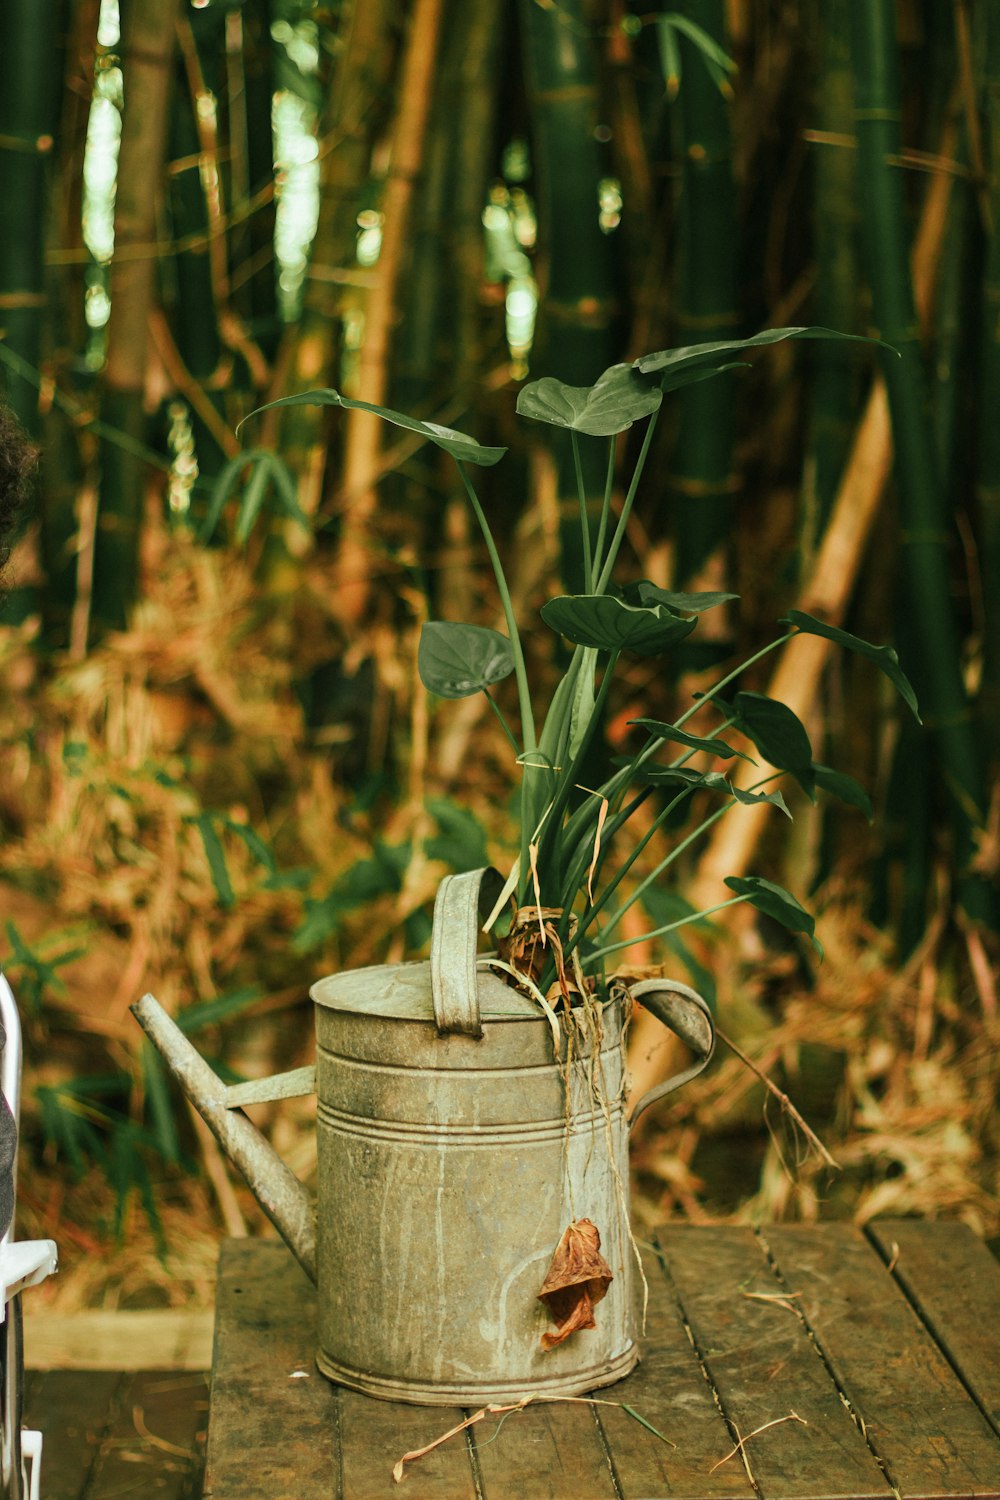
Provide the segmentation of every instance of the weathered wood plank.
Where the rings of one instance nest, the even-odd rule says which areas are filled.
[[[657,1236],[689,1326],[729,1421],[746,1444],[745,1453],[764,1500],[854,1500],[889,1496],[890,1490],[861,1432],[842,1403],[833,1382],[794,1309],[769,1299],[782,1292],[751,1229],[731,1228],[671,1227]],[[781,1420],[795,1413],[803,1422]],[[780,1424],[758,1432],[767,1422]]]
[[[686,1331],[674,1294],[658,1260],[650,1253],[643,1257],[650,1294],[645,1336],[641,1339],[642,1360],[636,1371],[625,1381],[597,1395],[627,1403],[678,1446],[671,1448],[646,1431],[623,1410],[600,1406],[595,1409],[610,1446],[621,1490],[626,1500],[655,1495],[681,1500],[747,1500],[754,1494],[742,1464],[727,1464],[713,1474],[711,1467],[729,1451],[733,1443]]]
[[[967,1226],[954,1222],[928,1222],[910,1219],[875,1221],[866,1227],[888,1263],[894,1261],[893,1272],[937,1341],[962,1376],[1000,1435],[1000,1264]]]
[[[885,1466],[890,1481],[904,1497],[1000,1496],[1000,1449],[995,1436],[875,1251],[857,1228],[843,1223],[821,1226],[776,1226],[766,1230],[765,1240],[784,1281],[793,1293],[849,1401],[863,1422],[871,1446]]]
[[[343,1488],[344,1500],[385,1500],[407,1494],[392,1481],[392,1468],[405,1452],[420,1449],[462,1421],[467,1414],[461,1410],[442,1407],[423,1407],[379,1400],[343,1389],[339,1393]],[[415,1463],[406,1478],[410,1494],[422,1500],[476,1500],[476,1490],[465,1434],[460,1434]]]
[[[80,1500],[100,1447],[119,1409],[119,1393],[124,1383],[123,1375],[106,1372],[93,1374],[85,1378],[75,1373],[54,1372],[43,1374],[29,1374],[25,1382],[24,1423],[43,1433],[42,1492],[47,1500]]]
[[[602,1500],[615,1500],[616,1490],[604,1445],[591,1406],[572,1402],[556,1402],[533,1405],[510,1415],[493,1441],[489,1441],[497,1427],[489,1419],[476,1429],[476,1453],[488,1500]]]
[[[207,1379],[204,1375],[173,1371],[143,1372],[127,1375],[117,1393],[116,1412],[99,1445],[86,1485],[85,1500],[125,1500],[129,1497],[153,1497],[157,1500],[190,1500],[202,1470],[204,1434],[208,1407]],[[48,1469],[43,1467],[43,1493],[49,1494]]]
[[[205,1500],[341,1500],[336,1391],[312,1363],[315,1338],[315,1291],[283,1244],[232,1240],[223,1246],[218,1278],[211,1414],[205,1482]]]

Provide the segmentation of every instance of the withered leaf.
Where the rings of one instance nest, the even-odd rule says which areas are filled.
[[[572,1222],[563,1234],[538,1297],[547,1307],[557,1327],[542,1334],[541,1345],[546,1350],[554,1348],[578,1330],[596,1327],[592,1308],[605,1296],[613,1276],[610,1268],[600,1252],[600,1235],[596,1226],[586,1218]]]

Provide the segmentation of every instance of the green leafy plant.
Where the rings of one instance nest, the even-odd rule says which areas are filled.
[[[641,579],[618,584],[615,573],[665,393],[730,371],[744,353],[788,339],[850,339],[827,328],[772,329],[748,338],[660,351],[606,370],[590,388],[576,388],[550,377],[523,386],[516,407],[521,415],[569,431],[578,480],[580,537],[586,592],[551,598],[541,609],[542,620],[574,649],[542,722],[537,723],[521,639],[504,570],[469,468],[494,466],[507,450],[484,447],[463,434],[321,389],[270,402],[271,406],[314,404],[362,408],[423,437],[454,457],[490,557],[507,627],[507,635],[472,623],[433,621],[423,627],[417,666],[426,689],[445,699],[458,699],[482,692],[502,725],[521,772],[519,851],[502,899],[513,897],[521,926],[537,911],[536,925],[555,937],[535,977],[543,994],[554,982],[569,1001],[570,986],[605,987],[609,960],[637,940],[614,935],[628,907],[645,898],[684,851],[732,807],[765,803],[791,817],[777,781],[790,776],[813,799],[819,790],[871,815],[867,796],[854,780],[815,761],[806,728],[786,705],[749,690],[723,697],[748,668],[798,634],[821,635],[874,662],[917,715],[917,702],[892,648],[872,644],[800,611],[790,611],[777,638],[724,675],[672,723],[640,717],[633,721],[639,746],[591,789],[581,784],[622,655],[662,656],[696,630],[701,616],[736,597],[725,593],[675,593]],[[682,905],[647,935],[667,937],[725,907],[746,901],[790,930],[815,939],[813,917],[790,892],[760,876],[729,878],[732,897],[704,912]],[[725,737],[733,731],[749,740],[770,767],[749,790],[735,785],[722,770],[696,770],[689,762],[701,752],[724,764],[747,754]],[[606,443],[606,485],[596,532],[587,513],[581,442]],[[647,424],[619,513],[612,513],[617,436],[642,420]],[[644,802],[667,791],[655,815],[605,878],[611,847]],[[519,722],[510,723],[493,690],[510,675],[515,679]],[[639,881],[628,878],[654,837],[667,843],[662,856]],[[694,827],[680,836],[675,829],[690,805],[698,810]],[[697,715],[702,726],[713,715],[709,729],[688,728]]]

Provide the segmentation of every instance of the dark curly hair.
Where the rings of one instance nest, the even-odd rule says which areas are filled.
[[[30,479],[37,461],[37,454],[10,408],[0,402],[0,571],[6,565],[14,541],[19,531],[21,520],[27,501]]]

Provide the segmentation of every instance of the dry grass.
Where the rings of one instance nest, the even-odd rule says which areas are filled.
[[[128,1004],[149,988],[173,1011],[250,984],[261,994],[242,1020],[198,1038],[248,1076],[295,1065],[309,1056],[311,1028],[307,984],[330,969],[403,957],[405,920],[428,906],[444,867],[422,848],[438,750],[454,733],[455,717],[428,724],[422,702],[411,702],[413,630],[382,623],[368,637],[374,661],[371,762],[396,759],[398,792],[373,808],[357,809],[335,771],[350,748],[347,724],[309,730],[294,685],[307,668],[337,655],[338,639],[321,562],[306,559],[293,596],[262,592],[253,559],[167,539],[152,531],[146,596],[130,633],[109,637],[81,661],[43,658],[32,625],[0,631],[0,950],[25,1010],[27,1065],[24,1116],[30,1152],[22,1167],[22,1233],[52,1234],[62,1245],[62,1274],[36,1295],[58,1308],[203,1305],[210,1301],[218,1238],[243,1222],[252,1233],[269,1232],[245,1191],[220,1185],[219,1166],[186,1119],[179,1120],[182,1143],[201,1168],[194,1178],[146,1153],[162,1218],[163,1249],[133,1188],[117,1230],[118,1195],[93,1162],[80,1177],[42,1131],[35,1089],[117,1071],[130,1083],[124,1124],[150,1126],[136,1030]],[[724,998],[722,1026],[799,1103],[843,1168],[833,1177],[815,1159],[798,1159],[798,1145],[769,1107],[772,1138],[763,1136],[764,1091],[736,1058],[726,1057],[641,1131],[635,1150],[635,1199],[642,1224],[676,1215],[755,1219],[912,1213],[961,1217],[980,1233],[1000,1233],[997,1167],[998,1023],[986,956],[973,986],[960,941],[937,934],[902,972],[849,901],[830,902],[820,924],[828,955],[810,990],[793,962],[746,949],[746,936],[719,943],[712,959]],[[311,897],[320,896],[371,849],[375,838],[413,848],[400,887],[344,918],[320,948],[298,955],[289,946]],[[490,721],[462,720],[463,752],[494,860],[503,864],[505,782]],[[309,1105],[292,1102],[269,1113],[267,1124],[296,1169],[308,1176],[316,1149]],[[254,828],[280,868],[304,870],[304,885],[275,883],[225,820]],[[11,953],[5,922],[52,968],[36,1006],[29,977]],[[215,819],[234,898],[223,903],[196,820]],[[707,1165],[723,1155],[729,1180],[720,1187]]]

